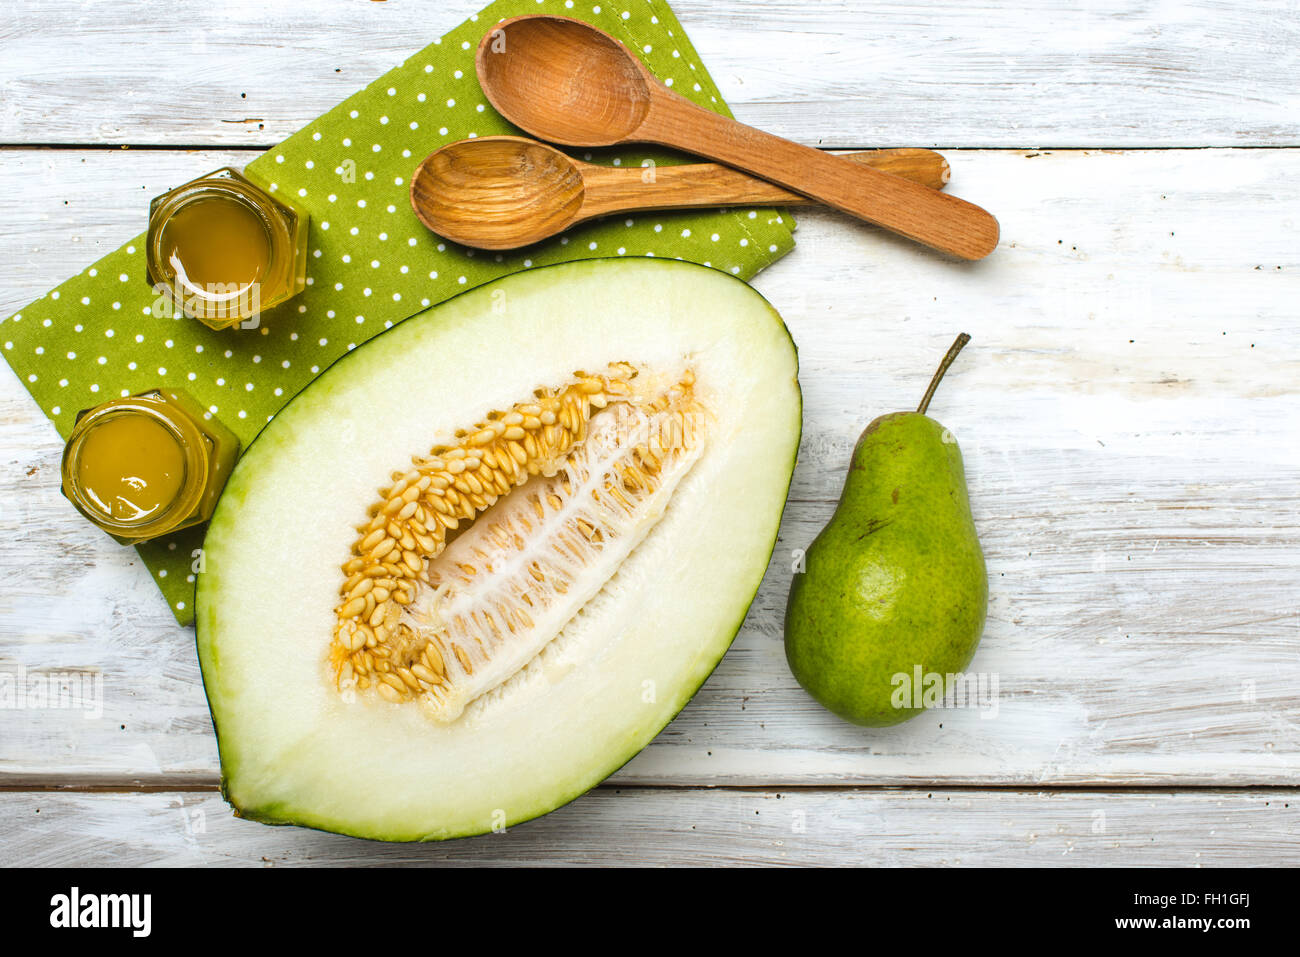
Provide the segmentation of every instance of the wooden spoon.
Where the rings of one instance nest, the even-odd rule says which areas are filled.
[[[535,243],[594,217],[639,210],[756,205],[805,205],[815,201],[722,165],[697,164],[643,168],[620,168],[583,163],[537,140],[511,136],[491,136],[463,140],[444,146],[425,159],[411,176],[410,201],[419,219],[433,232],[460,244],[490,250],[512,249]],[[926,149],[897,149],[850,153],[846,158],[903,176],[937,189],[947,182],[951,171],[941,155]]]
[[[696,105],[659,83],[638,57],[611,36],[582,21],[558,16],[523,16],[502,21],[485,34],[476,51],[476,69],[481,86],[494,107],[510,121],[535,136],[568,146],[594,147],[643,142],[675,147],[736,167],[939,250],[968,260],[981,259],[996,247],[999,231],[996,219],[977,206],[870,167],[852,163],[744,125]]]

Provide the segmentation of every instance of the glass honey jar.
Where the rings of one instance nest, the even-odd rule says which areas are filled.
[[[146,245],[147,273],[159,295],[169,298],[173,307],[215,329],[256,326],[261,312],[285,301],[305,288],[308,214],[272,196],[232,168],[223,168],[156,197],[151,203]]]
[[[85,517],[123,544],[134,544],[208,521],[238,456],[240,442],[235,435],[205,412],[188,394],[176,390],[158,389],[111,401],[79,413],[65,448],[61,468],[63,493]]]

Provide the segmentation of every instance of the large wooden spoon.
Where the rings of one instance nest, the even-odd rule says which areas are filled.
[[[512,249],[538,242],[586,220],[616,213],[679,208],[760,205],[803,205],[816,201],[717,163],[638,168],[619,168],[582,162],[536,140],[511,136],[490,136],[463,140],[442,147],[423,161],[411,177],[410,200],[417,217],[433,232],[460,244],[490,250]],[[844,157],[939,189],[948,181],[950,169],[941,155],[926,149],[897,149],[859,152]]]
[[[995,218],[977,206],[870,167],[852,163],[744,125],[696,105],[657,81],[638,57],[611,36],[580,20],[553,16],[523,16],[502,21],[484,34],[476,53],[476,69],[481,86],[494,107],[510,121],[535,136],[565,145],[586,147],[653,143],[682,149],[746,171],[939,250],[968,260],[981,259],[996,247],[999,230]]]

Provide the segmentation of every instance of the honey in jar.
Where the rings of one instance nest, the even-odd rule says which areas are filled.
[[[151,204],[147,249],[148,273],[158,292],[171,300],[174,307],[218,330],[239,324],[254,325],[261,312],[285,301],[305,287],[307,214],[275,198],[231,168],[223,168],[155,198]]]
[[[207,521],[238,455],[239,439],[205,412],[184,392],[160,389],[104,403],[80,413],[64,452],[62,467],[62,492],[82,514],[123,544],[134,544]]]

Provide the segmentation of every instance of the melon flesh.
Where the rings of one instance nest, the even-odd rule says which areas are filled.
[[[207,534],[197,592],[198,649],[221,752],[224,794],[241,815],[270,823],[296,824],[383,840],[435,840],[496,830],[546,813],[594,786],[641,750],[687,702],[722,657],[740,625],[770,559],[797,449],[802,418],[795,349],[779,316],[755,291],[733,277],[701,266],[648,259],[588,261],[533,270],[485,285],[415,316],[348,354],[287,405],[243,456],[225,490]],[[454,720],[438,721],[417,703],[391,704],[371,694],[339,693],[327,660],[344,563],[379,486],[451,434],[528,398],[537,387],[564,385],[578,369],[599,370],[614,361],[671,374],[690,368],[709,415],[704,447],[658,505],[654,519],[554,638],[507,679],[474,698]],[[527,484],[501,500],[499,510],[532,487]]]

